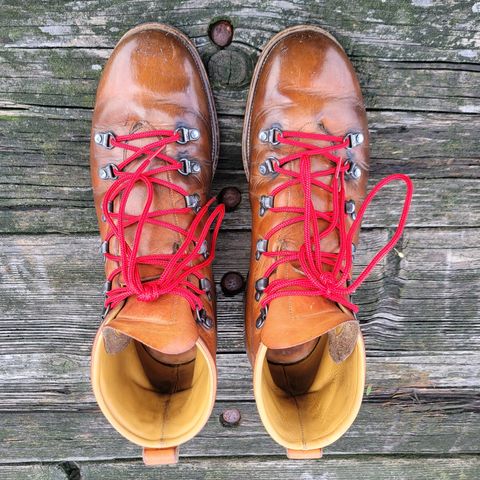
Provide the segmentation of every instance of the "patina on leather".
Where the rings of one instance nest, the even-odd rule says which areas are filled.
[[[259,139],[261,131],[274,127],[284,130],[333,135],[343,137],[350,133],[363,133],[364,142],[348,152],[339,150],[338,155],[353,161],[361,170],[360,178],[348,180],[346,188],[347,198],[354,200],[358,210],[365,195],[369,160],[367,119],[360,89],[354,70],[344,51],[335,39],[318,27],[298,26],[280,33],[267,44],[256,67],[247,104],[243,142],[244,165],[249,178],[252,213],[252,251],[246,305],[246,338],[248,354],[254,368],[254,391],[260,415],[267,430],[275,440],[289,450],[289,458],[318,458],[320,449],[333,442],[345,432],[356,417],[362,400],[365,371],[365,356],[363,342],[356,319],[351,311],[322,296],[285,296],[271,301],[264,323],[259,328],[260,302],[255,299],[255,284],[273,260],[262,255],[256,255],[257,242],[270,230],[293,214],[267,212],[260,216],[261,195],[268,196],[274,187],[288,180],[284,175],[264,175],[260,168],[266,159],[284,157],[295,151],[295,147],[273,144]],[[282,229],[268,241],[268,250],[299,250],[304,243],[303,222]],[[308,359],[288,365],[278,365],[268,360],[269,353],[307,345],[310,352]],[[274,200],[276,205],[295,207],[303,206],[304,193],[299,184],[278,193]],[[317,211],[332,211],[332,194],[313,186],[313,204]],[[280,266],[269,278],[303,278],[303,273],[298,265],[288,263]],[[338,235],[334,231],[321,241],[321,250],[327,252],[338,252]],[[311,158],[313,171],[331,168],[331,162],[323,156],[315,156]],[[273,378],[279,368],[284,371],[287,385]],[[292,161],[287,167],[298,171],[298,161]],[[295,376],[309,379],[307,383],[294,382]],[[319,230],[326,228],[326,221],[318,220]],[[347,218],[347,229],[353,220]]]
[[[98,402],[104,414],[116,429],[129,440],[145,448],[146,463],[172,463],[178,458],[177,446],[196,435],[209,418],[215,400],[216,384],[216,334],[214,297],[202,295],[202,304],[213,323],[208,329],[199,323],[188,302],[180,295],[166,294],[152,301],[141,301],[133,295],[109,311],[97,334],[92,353],[92,384]],[[184,144],[168,144],[163,153],[176,159],[186,158],[197,162],[201,168],[192,175],[183,175],[179,172],[167,172],[158,176],[179,185],[189,192],[199,194],[202,206],[207,201],[218,154],[218,129],[213,98],[202,62],[192,43],[176,29],[161,24],[146,24],[131,30],[120,41],[106,64],[98,89],[92,122],[91,169],[94,198],[101,238],[105,239],[108,225],[103,221],[102,200],[112,181],[100,178],[99,169],[110,163],[118,165],[131,153],[121,148],[105,148],[94,141],[97,133],[110,131],[117,135],[158,130],[174,130],[180,127],[196,128],[200,134],[199,138]],[[171,254],[184,240],[181,234],[155,225],[146,224],[141,236],[138,255]],[[151,209],[184,208],[185,200],[177,193],[156,184]],[[126,214],[140,215],[146,198],[145,188],[137,184],[130,193],[126,208]],[[190,214],[170,215],[165,220],[187,230],[195,215],[193,209]],[[143,282],[160,276],[161,270],[151,265],[139,265],[139,272]],[[134,242],[135,225],[125,227],[126,242]],[[104,267],[108,276],[118,265],[108,259]],[[213,283],[211,268],[206,266],[201,273]],[[118,245],[114,237],[109,243],[109,252],[117,251]],[[113,288],[123,285],[122,274],[114,278]],[[134,172],[143,158],[139,158],[127,167]],[[141,146],[157,139],[136,140],[134,145]],[[153,159],[154,165],[161,165],[160,159]]]

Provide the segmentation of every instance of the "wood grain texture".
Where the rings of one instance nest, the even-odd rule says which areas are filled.
[[[479,228],[443,230],[440,236],[437,229],[408,229],[396,249],[376,269],[354,297],[361,309],[360,315],[370,354],[393,351],[397,355],[427,352],[477,351],[480,347],[480,322],[478,317],[480,281],[480,263]],[[18,349],[30,353],[48,353],[53,341],[57,352],[89,354],[90,343],[98,326],[102,300],[100,292],[104,277],[97,236],[69,236],[50,235],[46,236],[0,236],[3,245],[0,255],[0,310],[2,314],[0,344],[2,354],[15,353]],[[249,232],[221,232],[214,269],[217,285],[220,352],[240,352],[244,350],[242,294],[228,299],[222,294],[218,284],[224,271],[235,270],[247,275],[249,256]],[[360,270],[387,240],[391,233],[386,229],[363,230],[356,261],[355,274]]]
[[[235,28],[235,41],[244,43],[256,50],[265,44],[273,31],[278,31],[292,24],[310,23],[319,24],[336,34],[345,46],[348,53],[367,56],[377,55],[383,58],[398,59],[446,61],[462,63],[475,60],[478,37],[477,15],[471,4],[456,0],[452,0],[438,9],[432,2],[417,1],[392,3],[334,1],[285,1],[280,4],[274,1],[269,1],[253,4],[239,0],[217,1],[195,0],[174,2],[170,0],[160,3],[151,0],[134,2],[98,0],[94,1],[69,3],[42,2],[27,6],[22,3],[9,0],[3,2],[2,24],[9,27],[2,35],[4,44],[10,48],[44,48],[67,47],[110,48],[124,31],[136,24],[151,21],[161,21],[182,27],[196,42],[199,47],[211,48],[207,32],[208,25],[218,17],[229,17]]]
[[[439,237],[435,236],[436,229],[413,229],[407,231],[397,250],[404,258],[394,255],[387,258],[359,294],[369,354],[367,386],[368,393],[360,418],[344,439],[329,450],[333,453],[351,454],[400,452],[405,453],[477,452],[476,436],[479,409],[478,336],[470,334],[478,328],[477,300],[466,297],[461,320],[471,317],[469,328],[458,328],[459,320],[452,316],[452,306],[462,294],[462,287],[469,281],[477,288],[480,251],[477,245],[478,229],[452,230]],[[135,459],[138,450],[114,433],[97,410],[89,382],[89,349],[97,324],[101,299],[95,287],[102,279],[101,264],[96,257],[97,239],[93,236],[75,237],[76,255],[69,255],[71,236],[2,236],[5,247],[0,264],[5,274],[0,288],[3,316],[1,338],[0,399],[3,423],[0,429],[6,436],[6,461],[25,461],[30,450],[30,438],[36,438],[35,459],[45,461],[78,458],[115,458],[116,451]],[[238,455],[269,454],[277,448],[264,432],[252,403],[251,370],[243,352],[242,301],[228,302],[219,294],[219,321],[220,341],[218,406],[206,430],[184,450],[189,455],[228,455],[233,448]],[[248,235],[224,232],[215,269],[217,273],[233,268],[246,272]],[[387,237],[388,231],[375,229],[364,231],[358,262],[359,269]],[[217,418],[228,402],[240,408],[245,422],[233,434],[224,432]],[[449,283],[444,298],[437,295],[438,277]],[[226,440],[212,450],[207,439],[226,436]],[[49,456],[50,446],[59,442],[59,435],[63,438],[62,447],[56,447],[57,457]],[[236,259],[227,254],[234,244],[238,246]],[[428,318],[416,319],[415,312],[430,312]]]
[[[423,352],[423,355],[398,356],[390,354],[368,358],[367,391],[365,403],[393,403],[407,408],[440,413],[446,408],[442,404],[449,405],[460,413],[464,410],[478,412],[480,408],[478,391],[480,384],[480,376],[475,366],[480,360],[479,354],[474,352],[450,353],[448,365],[443,355]],[[93,410],[96,405],[89,381],[89,355],[76,355],[53,352],[41,354],[10,354],[2,356],[1,401],[1,411],[14,413],[40,410],[73,412]],[[245,353],[233,354],[218,354],[219,378],[217,400],[225,402],[252,401],[251,368]],[[383,424],[375,428],[384,429]]]
[[[259,480],[270,480],[274,471],[277,478],[310,480],[319,478],[323,480],[350,480],[354,478],[384,478],[387,471],[389,480],[401,480],[405,479],[428,480],[439,477],[446,480],[473,479],[478,477],[480,467],[478,458],[470,456],[454,457],[446,459],[430,458],[421,460],[409,458],[387,458],[379,456],[369,456],[364,459],[353,459],[326,457],[319,461],[313,462],[284,460],[281,464],[281,471],[278,470],[278,459],[274,457],[257,460],[236,459],[230,457],[224,458],[192,459],[182,458],[179,466],[162,469],[160,479],[165,480],[236,480],[250,477],[251,472],[255,472],[255,478]],[[97,462],[62,462],[38,465],[8,465],[0,466],[0,474],[4,480],[73,480],[79,478],[72,475],[81,475],[84,479],[121,480],[157,480],[159,476],[158,469],[146,469],[139,461]]]
[[[0,233],[74,233],[93,232],[98,229],[90,187],[79,185],[81,177],[72,173],[79,168],[72,169],[59,167],[57,175],[54,168],[49,169],[50,184],[34,179],[32,184],[24,184],[26,171],[17,174],[17,185],[7,184],[2,191],[0,200],[4,206],[0,211]],[[454,183],[449,179],[417,179],[415,183],[415,191],[407,225],[411,227],[476,227],[478,223],[478,208],[480,208],[480,182],[476,179],[456,179]],[[402,182],[397,182],[386,187],[368,209],[363,224],[365,228],[378,227],[396,227],[405,192]],[[248,198],[248,186],[243,173],[221,171],[215,175],[213,196],[224,186],[236,185],[242,193],[242,201],[238,209],[225,217],[222,228],[230,230],[248,230],[250,226],[250,204]],[[86,167],[83,173],[84,181],[90,178]],[[8,182],[13,178],[6,175],[1,182]],[[29,174],[36,177],[35,168],[31,168]],[[373,177],[370,182],[371,187],[379,177]],[[17,188],[6,188],[10,185]]]
[[[404,454],[413,455],[480,454],[478,443],[479,415],[459,402],[422,400],[423,410],[416,405],[418,401],[412,396],[408,404],[401,404],[386,399],[383,403],[365,403],[354,424],[344,436],[328,448],[328,455],[349,455],[355,457],[365,454]],[[119,459],[138,459],[141,454],[139,447],[129,442],[117,433],[98,410],[60,411],[47,411],[40,409],[0,415],[0,430],[2,434],[1,463],[46,462],[89,459],[99,461]],[[195,438],[181,447],[182,454],[186,456],[202,457],[231,456],[257,457],[284,454],[283,448],[274,442],[262,427],[254,402],[224,402],[218,401],[206,426]],[[225,408],[237,407],[243,416],[239,427],[226,429],[220,424],[219,417]]]
[[[427,0],[388,2],[369,0],[270,0],[252,3],[239,0],[88,0],[25,2],[2,0],[0,10],[0,336],[0,478],[5,479],[211,479],[256,478],[303,479],[474,479],[479,477],[480,343],[480,215],[478,133],[480,126],[480,3],[455,0],[440,3]],[[246,181],[242,170],[240,141],[245,102],[254,65],[262,48],[272,35],[288,26],[305,23],[319,25],[335,35],[349,54],[360,79],[369,118],[372,156],[370,187],[384,175],[402,171],[414,177],[416,192],[408,226],[398,246],[379,266],[355,296],[368,351],[368,374],[364,405],[352,429],[317,462],[288,462],[262,428],[252,397],[250,368],[244,352],[242,295],[226,299],[217,286],[222,274],[231,269],[247,275],[250,217]],[[103,266],[98,257],[97,226],[92,204],[88,155],[90,121],[96,86],[103,66],[120,36],[132,26],[152,20],[175,25],[191,37],[199,49],[214,88],[221,133],[221,154],[213,192],[231,184],[239,187],[244,195],[239,210],[227,215],[219,241],[215,270],[218,297],[219,363],[218,403],[206,429],[183,449],[179,467],[146,470],[139,461],[139,449],[115,433],[97,409],[89,384],[89,351],[99,320]],[[401,187],[391,187],[368,210],[356,263],[357,273],[392,234],[402,196]],[[234,26],[233,44],[224,49],[217,48],[208,37],[208,25],[226,17]],[[218,420],[223,409],[239,407],[243,418],[238,428],[224,429]]]

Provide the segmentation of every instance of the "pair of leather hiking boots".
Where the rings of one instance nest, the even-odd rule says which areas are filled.
[[[252,253],[246,300],[246,344],[253,371],[254,392],[259,414],[270,436],[286,449],[289,458],[319,458],[323,449],[344,434],[356,417],[361,404],[365,379],[365,351],[351,295],[378,261],[394,246],[404,227],[413,189],[408,177],[396,173],[381,182],[366,196],[369,155],[367,119],[360,90],[352,65],[336,40],[318,27],[298,26],[277,34],[264,49],[254,73],[247,104],[242,148],[245,171],[249,179],[252,214]],[[190,39],[172,27],[146,23],[128,32],[120,41],[108,61],[99,84],[93,118],[91,145],[91,172],[106,272],[104,317],[93,346],[91,375],[94,393],[104,415],[123,436],[142,447],[145,464],[174,463],[178,458],[178,447],[198,433],[211,415],[216,393],[216,340],[215,291],[211,268],[224,208],[208,198],[218,156],[219,132],[212,93],[202,61]],[[394,180],[404,181],[408,191],[396,234],[354,281],[350,275],[361,221],[366,207],[381,187]]]

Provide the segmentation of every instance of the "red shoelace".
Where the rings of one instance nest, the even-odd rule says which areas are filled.
[[[224,204],[218,205],[209,216],[208,211],[215,199],[209,201],[199,209],[189,228],[185,229],[161,219],[166,215],[190,213],[198,204],[199,198],[173,183],[155,176],[169,171],[184,170],[185,164],[162,153],[166,145],[177,142],[182,139],[182,134],[177,130],[156,130],[114,137],[111,133],[99,135],[109,135],[107,148],[121,148],[133,153],[118,165],[110,164],[105,167],[109,173],[109,178],[115,180],[104,196],[102,206],[104,217],[109,226],[103,245],[105,258],[119,264],[107,277],[104,316],[111,309],[130,296],[135,295],[138,300],[147,302],[155,300],[166,294],[179,295],[187,300],[192,310],[203,311],[202,295],[208,294],[210,286],[208,280],[202,275],[201,270],[212,263],[217,239],[224,212]],[[176,232],[184,236],[184,241],[173,254],[155,254],[139,256],[138,251],[143,228],[147,223]],[[194,200],[192,206],[149,211],[154,197],[154,185],[158,185],[172,190],[183,196]],[[129,196],[135,186],[142,182],[147,192],[146,199],[141,215],[129,215],[125,211]],[[139,265],[148,265],[164,268],[158,278],[148,281],[142,281],[139,271]],[[136,229],[132,246],[127,243],[125,236],[125,228],[136,224]],[[108,252],[108,242],[115,236],[119,247],[119,255]],[[156,141],[140,147],[126,142],[155,137]],[[124,171],[127,166],[142,156],[146,157],[134,171]],[[114,278],[121,273],[124,285],[110,290]],[[215,224],[211,238],[210,254],[206,253],[205,249],[210,227]],[[154,158],[162,160],[164,165],[147,170]],[[113,201],[120,197],[117,214],[113,212]],[[204,221],[200,233],[196,235],[197,228]],[[208,287],[201,288],[203,280]],[[198,282],[193,282],[192,277],[196,278]]]
[[[296,152],[280,159],[273,164],[273,171],[291,178],[273,189],[270,195],[273,199],[280,192],[295,185],[301,185],[304,192],[304,207],[270,206],[269,211],[273,213],[288,213],[297,215],[274,226],[263,238],[267,241],[282,229],[298,222],[304,222],[304,242],[299,251],[266,251],[262,254],[275,260],[266,271],[262,280],[268,281],[260,304],[264,312],[272,300],[285,296],[323,296],[346,307],[356,313],[359,308],[350,301],[350,296],[359,287],[382,258],[395,246],[404,229],[413,193],[413,184],[408,176],[401,174],[393,174],[381,180],[366,197],[353,222],[347,232],[345,205],[345,177],[351,165],[333,152],[350,147],[349,136],[344,138],[330,135],[309,133],[294,131],[277,131],[276,140],[280,143],[300,148]],[[403,209],[395,233],[385,246],[376,254],[355,280],[351,280],[353,237],[358,230],[367,207],[380,190],[388,184],[395,181],[402,181],[407,185]],[[297,261],[306,277],[295,279],[278,279],[268,282],[270,276],[281,264]],[[326,212],[315,211],[312,200],[312,190],[313,186],[322,188],[333,196],[333,210]],[[325,252],[320,249],[320,241],[336,229],[339,242],[338,253]],[[323,156],[332,162],[332,167],[312,173],[311,156]],[[299,160],[300,165],[299,172],[284,168],[286,164],[294,160]],[[328,146],[321,147],[307,143],[306,140],[329,142]],[[318,224],[319,219],[326,221],[329,225],[320,232]],[[322,181],[322,177],[332,178],[330,183]]]

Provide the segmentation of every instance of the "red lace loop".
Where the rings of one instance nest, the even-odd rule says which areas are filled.
[[[155,177],[161,173],[182,169],[182,163],[163,153],[164,147],[180,140],[180,133],[169,130],[156,130],[114,137],[110,138],[110,146],[134,152],[119,165],[112,165],[116,179],[103,198],[102,207],[105,219],[109,226],[105,242],[109,242],[115,236],[117,240],[120,252],[118,256],[107,251],[104,256],[120,265],[108,275],[107,281],[110,285],[116,276],[122,274],[124,285],[106,292],[105,309],[113,308],[128,297],[134,295],[141,301],[153,301],[166,294],[180,295],[187,300],[193,310],[204,308],[200,296],[207,292],[191,281],[188,277],[195,276],[199,283],[204,278],[200,271],[212,263],[218,234],[224,215],[224,205],[218,205],[209,216],[209,208],[216,199],[211,199],[199,210],[188,229],[182,228],[174,224],[161,220],[162,216],[173,214],[186,214],[192,211],[191,207],[164,209],[149,212],[154,196],[154,185],[159,185],[170,189],[185,197],[190,194],[181,187],[167,180]],[[143,229],[146,224],[155,225],[178,233],[185,237],[183,242],[173,254],[157,254],[137,256]],[[147,197],[140,215],[129,215],[125,211],[129,196],[137,183],[143,183],[147,193]],[[143,282],[139,272],[139,265],[148,265],[163,267],[162,273],[156,279]],[[210,228],[214,224],[211,240],[211,254],[203,257],[202,249],[207,239]],[[127,242],[125,236],[125,228],[135,224],[136,228],[132,247]],[[161,138],[140,148],[127,142],[153,137]],[[129,172],[123,170],[131,163],[142,156],[146,156],[136,170]],[[154,158],[163,160],[165,165],[147,170]],[[120,196],[118,213],[112,212],[113,201]],[[203,221],[204,223],[198,236],[195,233]],[[204,258],[200,263],[198,258]]]
[[[277,134],[277,142],[300,148],[300,150],[278,160],[274,167],[275,172],[291,178],[272,190],[270,195],[274,197],[285,189],[295,185],[301,185],[304,193],[304,207],[273,207],[268,210],[274,213],[293,213],[298,215],[283,221],[271,229],[264,237],[267,241],[275,234],[284,228],[299,222],[304,222],[304,243],[298,252],[287,250],[265,252],[264,255],[275,260],[265,272],[264,277],[268,278],[280,265],[289,262],[298,262],[305,277],[291,280],[277,279],[269,283],[265,289],[261,305],[264,310],[273,299],[285,296],[323,296],[356,312],[359,308],[349,300],[349,296],[359,287],[377,264],[394,246],[402,234],[407,218],[413,193],[413,184],[408,176],[401,174],[393,174],[380,181],[366,197],[349,230],[347,232],[345,205],[345,176],[350,167],[349,163],[332,152],[346,148],[350,146],[349,139],[330,135],[307,133],[295,131],[285,131]],[[406,184],[406,191],[403,209],[395,233],[389,241],[373,258],[356,279],[351,282],[352,254],[353,237],[358,230],[367,207],[380,190],[388,184],[398,180]],[[333,210],[328,212],[321,212],[314,209],[312,198],[312,186],[319,187],[331,194],[333,198]],[[323,252],[320,247],[320,241],[336,229],[339,240],[338,253]],[[312,173],[311,156],[321,155],[332,162],[332,167]],[[293,138],[330,142],[329,146],[319,147]],[[299,172],[284,168],[286,164],[294,160],[300,160]],[[319,219],[328,222],[328,226],[320,232],[318,224]],[[331,182],[322,181],[322,177],[331,177]]]

